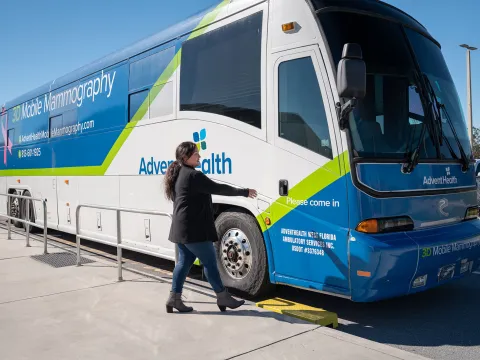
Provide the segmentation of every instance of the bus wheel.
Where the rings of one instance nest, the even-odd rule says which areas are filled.
[[[10,197],[10,216],[15,217],[13,218],[21,219],[21,210],[20,202],[21,202],[19,198]],[[17,228],[21,228],[23,227],[23,223],[19,221],[12,219],[9,221]],[[15,190],[8,192],[11,194],[18,195],[16,191]]]
[[[33,223],[35,222],[34,209],[34,205],[33,201],[25,199],[22,199],[22,206],[20,207],[21,211],[21,219],[26,220],[27,220]],[[27,225],[28,224],[22,223],[23,227],[26,232],[27,226],[29,226],[29,232],[32,233],[37,228],[31,225]],[[29,216],[27,216],[26,211],[27,201],[29,201]],[[31,197],[31,195],[29,191],[25,191],[23,195],[24,196]]]
[[[267,292],[271,286],[268,277],[268,268],[266,252],[264,241],[256,220],[253,216],[239,211],[231,210],[220,214],[216,220],[217,233],[219,237],[219,241],[215,243],[220,275],[223,283],[226,287],[238,290],[249,297],[257,297]]]

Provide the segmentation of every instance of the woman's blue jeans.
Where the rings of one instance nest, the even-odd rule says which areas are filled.
[[[177,263],[173,272],[172,287],[172,291],[176,293],[181,293],[187,276],[193,264],[198,257],[204,267],[205,274],[214,291],[217,293],[223,292],[225,289],[221,280],[217,265],[215,251],[214,247],[212,242],[198,242],[200,243],[182,244],[178,244],[178,256]]]

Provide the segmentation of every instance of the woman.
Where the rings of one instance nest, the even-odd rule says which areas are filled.
[[[234,188],[230,186],[216,183],[201,172],[194,169],[200,164],[200,156],[196,144],[191,142],[183,142],[176,148],[176,161],[171,164],[167,170],[165,177],[165,192],[167,199],[173,201],[173,216],[169,239],[178,245],[178,260],[173,273],[172,289],[166,304],[166,309],[169,314],[175,309],[180,312],[190,312],[194,308],[186,306],[182,301],[181,296],[184,283],[190,269],[196,258],[199,258],[203,265],[209,282],[217,295],[217,305],[221,311],[225,311],[227,307],[233,309],[243,305],[244,301],[238,301],[230,296],[223,285],[217,266],[215,251],[213,245],[218,239],[214,221],[213,208],[211,194],[227,196],[241,196],[255,198],[257,194],[256,190]]]

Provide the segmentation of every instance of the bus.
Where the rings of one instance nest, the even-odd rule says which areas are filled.
[[[480,234],[474,161],[459,97],[437,41],[424,26],[409,15],[379,0],[226,0],[155,35],[61,77],[5,104],[1,114],[3,159],[0,163],[1,190],[47,200],[47,227],[71,234],[76,232],[75,210],[82,204],[172,213],[172,204],[164,198],[163,176],[175,157],[175,147],[182,141],[195,141],[202,157],[198,170],[219,182],[258,190],[258,199],[213,196],[218,240],[215,244],[221,276],[226,286],[252,298],[268,293],[276,285],[285,285],[346,298],[356,302],[371,302],[425,291],[476,272],[480,265]],[[152,250],[165,259],[175,260],[175,245],[168,240],[170,219],[125,212],[122,216],[122,241],[134,248]],[[116,243],[116,212],[84,208],[80,213],[81,234]],[[27,215],[24,203],[12,201],[11,212],[42,225],[43,214],[39,203]]]
[[[476,159],[475,161],[475,165],[476,169],[475,171],[477,184],[477,201],[480,206],[480,159]]]

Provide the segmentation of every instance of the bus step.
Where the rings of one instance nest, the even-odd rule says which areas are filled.
[[[337,314],[323,309],[317,308],[302,304],[279,298],[274,298],[256,303],[256,306],[270,311],[289,316],[322,326],[326,326],[334,328],[338,328],[338,318]]]

